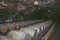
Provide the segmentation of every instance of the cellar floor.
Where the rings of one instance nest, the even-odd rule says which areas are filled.
[[[60,22],[56,22],[55,30],[54,34],[52,38],[52,40],[60,40]]]

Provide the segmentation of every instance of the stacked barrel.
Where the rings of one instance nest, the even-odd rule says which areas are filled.
[[[39,39],[39,40],[42,40],[42,37],[45,36],[46,33],[48,32],[51,26],[51,24],[53,24],[53,22],[52,21],[46,21],[47,22],[37,23],[38,24],[32,25],[32,26],[28,26],[29,27],[21,28],[20,31],[22,31],[25,32],[31,35],[32,37],[34,39],[34,38],[38,38],[34,40],[38,40]],[[33,30],[35,30],[36,31],[36,34],[35,37],[34,36],[32,36],[32,34],[34,35],[33,33],[34,32]],[[33,32],[32,31],[33,31]]]
[[[34,20],[32,21],[26,21],[13,23],[1,24],[0,25],[0,34],[5,34],[10,31],[13,30],[17,30],[21,28],[22,27],[29,27],[27,26],[32,25],[42,21],[43,20]]]
[[[48,21],[40,22],[39,20],[37,21],[26,21],[24,22],[26,23],[22,22],[13,23],[7,26],[7,30],[12,30],[8,32],[6,36],[7,37],[11,38],[9,39],[12,40],[48,40],[49,35],[47,34],[52,34],[52,32],[54,28],[53,26],[52,28],[53,22],[54,21]],[[20,29],[18,30],[13,30],[15,29]],[[2,31],[0,31],[3,32],[4,34],[5,30],[4,32]],[[12,26],[12,24],[13,24],[13,25]],[[30,25],[29,26],[29,24],[30,24]],[[32,24],[33,24],[33,25],[32,26]],[[1,24],[1,26],[2,26],[2,25]],[[9,29],[9,27],[10,27],[10,28]],[[51,31],[50,32],[50,30],[51,30]],[[47,36],[47,37],[46,38],[46,36]]]

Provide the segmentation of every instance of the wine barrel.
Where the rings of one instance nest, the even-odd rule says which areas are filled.
[[[43,32],[43,30],[48,26],[49,26],[49,22],[47,20],[46,22],[40,23],[33,25],[35,27],[41,28]],[[48,24],[47,25],[47,23],[48,23]]]
[[[36,27],[32,26],[30,26],[28,27],[34,30],[37,30],[38,34],[38,40],[41,40],[42,36],[42,32],[41,28]]]
[[[16,29],[19,29],[21,27],[19,23],[15,23],[17,24],[15,25]]]
[[[15,28],[15,24],[13,23],[8,23],[7,25],[9,29],[10,30],[14,30]]]
[[[47,24],[43,22],[43,23],[40,24],[42,25],[38,24],[38,26],[42,28],[42,30],[47,29],[45,28],[49,25]]]
[[[34,27],[41,28],[42,32],[44,30],[44,26],[43,23],[40,23],[33,25]]]
[[[14,31],[10,31],[7,35],[10,39],[11,37],[11,40],[31,40],[31,36],[30,35],[25,33],[25,32],[13,30]]]
[[[1,33],[5,34],[8,30],[8,27],[6,25],[2,24],[0,24],[0,29]]]
[[[26,33],[31,35],[32,39],[33,40],[38,40],[37,37],[38,39],[38,34],[37,30],[34,30],[30,28],[24,27],[26,28],[21,28],[20,31],[26,32]]]
[[[24,22],[19,22],[20,26],[20,27],[24,27]]]
[[[12,40],[8,37],[4,36],[0,35],[0,40]]]
[[[24,24],[25,27],[27,27],[30,22],[28,21],[27,20]]]
[[[39,35],[40,29],[40,28],[32,26],[28,26],[28,28],[33,28],[31,29],[37,30],[37,31]]]
[[[42,31],[42,36],[44,36],[46,34],[50,27],[49,28],[50,23],[49,25],[50,22],[43,22],[41,26],[38,24],[37,28],[38,27],[41,27]]]

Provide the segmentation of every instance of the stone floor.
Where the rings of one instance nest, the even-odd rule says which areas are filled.
[[[56,22],[55,30],[52,40],[60,40],[60,22]]]

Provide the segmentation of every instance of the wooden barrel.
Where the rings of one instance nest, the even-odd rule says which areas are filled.
[[[49,26],[43,22],[43,23],[38,24],[38,27],[41,27],[42,31],[45,29],[47,28],[45,27]]]
[[[49,22],[47,20],[46,22],[40,23],[33,25],[35,27],[41,28],[42,30],[42,31],[48,26],[50,25],[46,24]]]
[[[32,26],[30,26],[28,27],[34,30],[37,30],[38,34],[38,40],[41,40],[42,36],[42,32],[41,28],[36,27]]]
[[[32,26],[35,26],[33,27],[41,28],[42,32],[44,29],[43,23],[39,23]]]
[[[15,29],[15,24],[11,23],[7,24],[7,25],[10,31],[11,30]]]
[[[11,37],[11,40],[31,40],[31,36],[30,35],[25,33],[25,32],[13,30],[14,31],[10,31],[7,35],[10,39]]]
[[[43,24],[39,23],[40,24],[35,24],[34,27],[40,28],[42,33],[41,32],[40,38],[43,34],[43,30],[44,32],[45,26]]]
[[[43,26],[43,29],[47,29],[45,28],[49,25],[46,24],[41,25]]]
[[[24,27],[24,22],[19,22],[20,26],[20,27]]]
[[[22,21],[23,27],[25,26],[26,27],[29,25],[30,21],[24,21],[23,23]]]
[[[0,40],[11,40],[11,39],[5,36],[0,35]]]
[[[19,29],[21,27],[19,23],[15,23],[17,24],[15,25],[16,29]]]
[[[4,34],[8,31],[8,27],[6,25],[2,24],[0,26],[0,31]]]
[[[44,24],[38,27],[42,29],[43,32],[46,27]]]
[[[27,26],[30,24],[30,21],[23,21],[25,22],[20,22],[16,23],[17,28]]]
[[[29,26],[27,27],[35,30],[37,30],[37,31],[39,35],[40,29],[40,28],[32,26]]]
[[[48,27],[49,24],[45,23],[45,27]]]
[[[32,21],[25,21],[24,24],[24,26],[32,25],[33,24]]]
[[[33,40],[38,40],[37,37],[38,39],[38,34],[37,30],[34,30],[30,28],[24,27],[26,28],[21,28],[20,31],[26,32],[26,33],[31,35],[32,39]]]
[[[28,21],[27,20],[24,24],[25,27],[27,27],[30,22]]]

